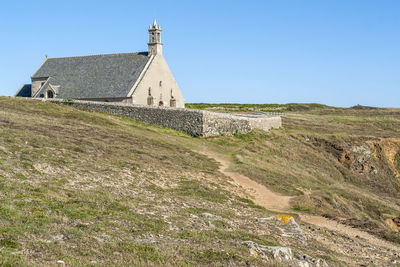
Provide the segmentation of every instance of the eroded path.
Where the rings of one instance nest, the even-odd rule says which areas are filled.
[[[279,194],[270,190],[264,186],[239,173],[228,171],[230,163],[230,161],[221,154],[203,150],[205,151],[200,151],[200,153],[215,160],[219,163],[219,171],[233,180],[234,184],[242,188],[242,192],[237,192],[239,195],[248,197],[253,200],[256,204],[264,207],[269,210],[283,213],[287,212],[294,213],[293,211],[290,211],[290,201],[292,197]],[[357,239],[361,238],[367,241],[371,246],[380,247],[400,252],[400,246],[390,242],[381,239],[361,230],[344,225],[337,222],[321,216],[295,213],[300,217],[301,221],[315,226],[320,228],[324,228],[347,236],[353,239]]]
[[[216,160],[220,164],[219,171],[233,180],[235,184],[243,188],[245,194],[254,198],[255,203],[266,208],[270,210],[279,211],[288,210],[290,207],[290,203],[291,197],[278,194],[270,190],[266,187],[261,185],[253,180],[245,176],[238,173],[228,171],[230,163],[227,159],[225,159],[217,154],[203,153],[203,154]]]

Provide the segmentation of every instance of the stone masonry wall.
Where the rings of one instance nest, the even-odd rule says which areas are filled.
[[[267,131],[272,128],[277,128],[281,127],[281,118],[278,116],[274,117],[256,116],[241,116],[180,108],[161,107],[163,108],[120,103],[112,103],[76,100],[69,101],[57,99],[41,100],[44,101],[56,102],[84,110],[90,110],[128,117],[132,118],[136,120],[182,131],[194,136],[205,136],[232,135],[236,133],[241,134],[247,133],[256,128],[262,129]]]
[[[232,115],[220,113],[211,112],[203,111],[203,117],[204,115],[203,124],[203,136],[217,136],[222,134],[231,135],[235,133],[242,134],[250,132],[252,129],[248,120],[241,117],[237,117]]]
[[[219,113],[203,111],[203,136],[215,136],[223,134],[230,135],[237,133],[238,134],[244,134],[249,132],[253,129],[261,129],[268,132],[271,128],[279,128],[282,126],[281,117],[279,116],[266,116],[254,115],[232,114]]]

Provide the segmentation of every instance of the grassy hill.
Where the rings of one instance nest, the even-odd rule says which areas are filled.
[[[185,108],[207,110],[217,112],[252,112],[256,111],[295,114],[322,115],[328,115],[353,116],[365,118],[372,117],[372,118],[389,119],[400,119],[400,109],[392,108],[380,108],[358,105],[348,108],[335,107],[314,103],[299,103],[277,104],[226,104],[190,103],[185,105]]]
[[[296,115],[283,118],[283,128],[269,132],[255,131],[248,134],[230,137],[194,138],[183,133],[146,124],[126,118],[101,113],[82,111],[58,104],[2,97],[0,104],[0,265],[54,265],[58,259],[69,265],[130,265],[205,265],[209,264],[264,265],[264,261],[251,255],[241,242],[249,240],[266,245],[285,245],[303,253],[326,259],[330,263],[343,264],[353,259],[360,262],[367,261],[369,255],[346,255],[319,241],[318,237],[325,237],[327,232],[319,228],[317,232],[302,224],[310,241],[306,243],[282,235],[273,229],[259,224],[255,219],[277,214],[236,195],[237,188],[220,172],[216,161],[197,152],[203,150],[213,151],[228,158],[231,163],[230,170],[242,174],[275,191],[292,197],[290,213],[324,214],[329,218],[343,220],[347,223],[399,245],[400,234],[390,231],[383,221],[400,215],[400,158],[400,123],[397,119],[371,118],[353,112],[349,118],[336,113],[326,116]]]

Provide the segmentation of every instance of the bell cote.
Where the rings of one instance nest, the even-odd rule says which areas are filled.
[[[162,54],[161,32],[162,32],[160,25],[157,25],[156,19],[154,19],[153,25],[149,25],[149,31],[148,29],[149,35],[148,52],[150,56],[151,55]]]

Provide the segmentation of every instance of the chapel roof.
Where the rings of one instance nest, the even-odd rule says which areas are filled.
[[[112,54],[74,57],[54,58],[47,58],[44,62],[32,77],[32,79],[43,78],[49,78],[45,84],[58,87],[57,98],[102,98],[123,97],[127,96],[131,88],[136,82],[144,68],[150,58],[146,52],[134,53]],[[36,95],[38,97],[45,92],[47,86],[43,86]]]

